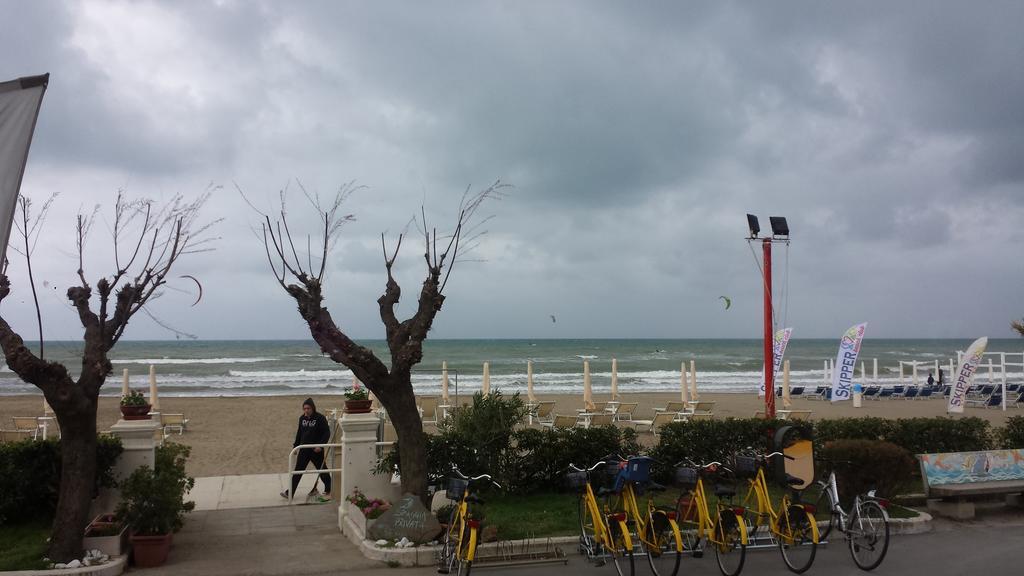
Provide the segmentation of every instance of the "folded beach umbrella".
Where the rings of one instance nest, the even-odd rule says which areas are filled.
[[[691,359],[690,364],[690,371],[691,393],[692,401],[698,401],[697,381],[695,365],[695,361]]]
[[[534,393],[533,372],[532,361],[528,361],[527,372],[527,391],[528,399],[530,403],[536,402],[536,398]]]
[[[159,403],[157,390],[157,386],[155,366],[150,365],[149,381],[150,389],[150,396],[151,412],[160,412]]]
[[[681,363],[681,374],[680,378],[681,392],[681,401],[685,404],[688,400],[688,393],[687,370],[687,366],[685,361]]]
[[[449,405],[449,379],[447,363],[445,360],[442,364],[442,370],[441,393],[444,405]]]
[[[595,409],[595,407],[592,396],[592,390],[589,365],[589,361],[585,360],[584,363],[584,406],[587,411],[591,411]]]
[[[129,372],[126,367],[123,371],[122,393],[121,393],[122,397],[128,395],[130,391],[129,382]]]
[[[783,405],[784,409],[788,409],[792,406],[790,394],[790,365],[788,359],[783,362],[783,372],[782,395]]]
[[[618,394],[617,367],[617,361],[614,357],[612,360],[611,375],[611,398],[613,401],[618,400],[619,395]]]
[[[485,362],[483,365],[483,371],[482,392],[485,396],[490,393],[490,383],[489,362]]]

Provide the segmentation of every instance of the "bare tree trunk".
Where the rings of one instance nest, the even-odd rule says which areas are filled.
[[[386,396],[378,396],[388,413],[394,425],[398,439],[399,456],[401,464],[401,484],[403,493],[411,493],[421,497],[426,505],[427,471],[426,444],[422,423],[411,384],[411,374],[407,371],[392,374],[388,389],[392,392]]]
[[[53,535],[48,552],[48,558],[59,559],[80,558],[83,550],[82,545],[84,530],[89,521],[90,500],[94,497],[95,487],[97,439],[96,420],[96,400],[88,398],[81,394],[75,394],[76,398],[61,403],[66,405],[61,412],[54,406],[62,432],[60,447],[62,464],[59,497],[53,527]]]

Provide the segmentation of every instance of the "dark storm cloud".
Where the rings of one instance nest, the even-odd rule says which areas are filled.
[[[148,195],[196,191],[210,182],[226,185],[212,200],[211,211],[226,217],[217,256],[194,266],[210,278],[210,298],[226,316],[244,317],[260,303],[230,296],[231,277],[266,283],[252,297],[271,300],[284,336],[305,337],[286,296],[275,285],[251,228],[258,218],[232,189],[235,182],[264,210],[273,205],[278,190],[301,183],[324,196],[351,179],[366,185],[347,206],[357,215],[329,263],[329,304],[357,334],[380,335],[374,303],[383,285],[380,232],[391,246],[423,203],[431,223],[447,230],[462,193],[501,178],[516,186],[503,202],[487,207],[487,238],[457,271],[435,329],[438,336],[749,336],[760,307],[759,272],[744,239],[744,213],[786,215],[794,243],[779,255],[780,271],[789,269],[792,318],[799,336],[829,336],[860,320],[873,321],[872,334],[955,336],[1006,329],[994,319],[1019,317],[1021,304],[1005,286],[1020,286],[1024,269],[993,264],[1013,261],[1020,248],[1019,218],[1024,217],[1024,113],[1023,36],[1024,5],[1017,3],[644,2],[258,3],[227,0],[203,3],[3,3],[0,43],[0,78],[52,72],[25,185],[42,194],[60,188],[76,207],[109,198],[123,184]],[[421,240],[413,226],[396,269],[410,306],[423,276]],[[966,293],[988,302],[985,312],[946,323],[932,321]],[[200,314],[194,331],[209,337],[235,337],[232,325],[204,325]],[[732,314],[722,314],[717,297],[733,296]]]

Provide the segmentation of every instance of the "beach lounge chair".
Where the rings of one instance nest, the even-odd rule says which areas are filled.
[[[639,432],[649,432],[657,436],[659,428],[676,420],[677,412],[657,412],[652,420],[633,420],[633,424]]]
[[[934,390],[935,389],[926,387],[920,390],[917,396],[917,399],[926,399],[932,397]]]
[[[605,412],[612,413],[608,406],[608,402],[594,402],[594,409],[580,408],[576,409],[577,413],[603,413]]]
[[[904,392],[902,399],[914,399],[917,397],[920,390],[919,388],[914,386],[909,386]]]
[[[182,413],[162,413],[160,414],[163,438],[166,438],[172,431],[177,430],[179,435],[183,434],[189,421]]]
[[[30,434],[34,440],[38,439],[41,431],[37,419],[34,417],[21,417],[13,416],[12,418],[14,426],[14,430],[21,433]]]
[[[618,408],[615,414],[615,421],[633,421],[633,414],[637,408],[638,404],[637,402],[624,402],[619,404]]]
[[[556,414],[550,423],[541,422],[543,427],[554,429],[568,429],[576,427],[581,423],[579,417],[572,415],[560,415]]]
[[[876,386],[868,386],[864,391],[862,397],[865,399],[878,399],[877,395],[880,391],[880,388]]]
[[[610,426],[614,425],[614,420],[613,422],[614,415],[610,413],[605,413],[603,414],[595,414],[590,416],[587,427],[591,427]]]
[[[536,405],[532,414],[531,418],[541,425],[549,425],[553,423],[555,401],[539,401]]]
[[[805,421],[811,419],[813,412],[810,410],[791,410],[785,415],[785,419],[788,420]]]
[[[804,386],[795,386],[790,391],[790,397],[803,396],[805,388]]]
[[[685,403],[681,401],[669,401],[665,407],[661,408],[654,408],[655,414],[663,412],[671,412],[676,413],[684,411],[687,409]]]
[[[421,396],[417,398],[417,404],[423,424],[431,424],[436,426],[437,422],[438,400],[439,400],[437,396]]]
[[[819,400],[823,399],[827,389],[828,391],[830,388],[826,386],[817,386],[813,394],[808,395],[807,398],[810,400]]]
[[[1024,390],[1023,390],[1017,394],[1016,399],[1012,403],[1008,402],[1008,406],[1011,406],[1015,408],[1019,408],[1024,406]]]
[[[701,420],[712,420],[714,416],[712,412],[697,412],[689,414],[684,419],[688,421]]]
[[[889,397],[892,398],[898,398],[896,397],[902,398],[906,391],[906,387],[903,385],[894,385],[892,388],[892,392]]]
[[[879,400],[885,398],[891,398],[895,390],[891,387],[882,387],[875,398]]]
[[[1000,408],[1002,405],[1002,396],[1001,392],[997,392],[988,397],[982,406],[985,408]]]
[[[761,419],[764,419],[766,416],[766,412],[763,410],[754,411],[753,418]]]
[[[715,401],[700,401],[691,403],[691,409],[688,411],[694,415],[699,414],[712,414],[714,409]]]

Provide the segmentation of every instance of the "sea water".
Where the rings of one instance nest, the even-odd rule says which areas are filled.
[[[424,358],[413,373],[413,385],[419,394],[437,394],[440,390],[442,361],[448,362],[450,393],[470,394],[481,389],[483,363],[489,361],[491,388],[508,394],[526,391],[527,361],[533,361],[535,393],[582,393],[584,360],[588,360],[595,394],[610,391],[611,359],[616,358],[619,393],[668,392],[680,390],[680,363],[694,360],[700,392],[754,392],[762,376],[763,344],[759,339],[511,339],[505,340],[429,340],[424,343]],[[148,389],[149,365],[154,366],[162,396],[246,396],[339,394],[352,385],[352,372],[323,355],[313,341],[121,341],[111,354],[113,369],[100,395],[119,395],[123,369],[128,369],[132,388]],[[878,360],[878,384],[889,385],[898,383],[900,361],[926,363],[918,367],[919,384],[924,382],[937,360],[949,380],[949,361],[972,342],[968,339],[866,339],[863,344],[854,381],[873,384],[873,358]],[[825,383],[824,362],[837,356],[838,339],[793,339],[786,350],[792,386],[817,386]],[[46,342],[46,359],[63,363],[74,375],[80,369],[82,344],[78,342]],[[23,382],[6,366],[0,372],[0,395],[38,394],[36,387]],[[988,352],[1010,352],[1007,362],[1023,363],[1024,339],[989,339]],[[993,382],[1000,382],[999,356],[987,356],[974,381],[988,382],[988,357],[995,363]],[[359,341],[390,367],[386,344],[381,340]],[[1024,368],[1012,365],[1006,369],[1009,382],[1024,382]],[[904,384],[910,384],[911,367],[904,365]],[[866,366],[866,382],[861,377],[861,362]],[[38,353],[38,345],[29,343],[30,348]]]

